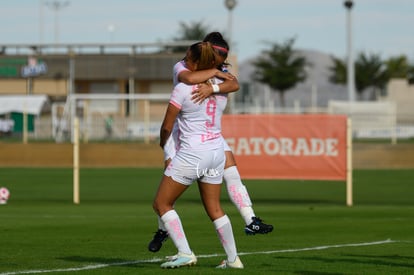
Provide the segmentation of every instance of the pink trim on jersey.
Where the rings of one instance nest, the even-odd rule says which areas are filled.
[[[178,78],[179,74],[184,71],[190,71],[186,66],[184,60],[181,60],[174,65],[173,70],[173,83],[174,87],[180,82]]]
[[[176,102],[171,100],[169,103],[173,105],[179,109],[181,110],[181,105]]]
[[[220,133],[208,133],[206,134],[202,134],[201,137],[201,142],[204,142],[208,140],[211,140],[222,137]]]

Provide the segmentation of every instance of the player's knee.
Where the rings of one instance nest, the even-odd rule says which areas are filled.
[[[172,205],[169,205],[159,200],[155,199],[153,203],[153,208],[157,215],[161,216],[167,212],[172,209]]]
[[[226,160],[225,163],[225,169],[230,168],[228,167],[236,166],[236,162],[234,157],[232,153],[232,151],[225,151]]]
[[[154,200],[152,205],[153,209],[157,214],[158,216],[159,214],[159,208],[157,202]]]
[[[221,217],[225,214],[224,212],[220,206],[218,206],[216,207],[207,209],[207,213],[212,222],[213,221]]]

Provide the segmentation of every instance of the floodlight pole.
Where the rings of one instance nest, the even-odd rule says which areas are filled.
[[[43,11],[43,7],[44,5],[43,0],[39,0],[39,32],[39,44],[40,46],[43,42],[43,16],[44,18]]]
[[[46,1],[46,5],[51,8],[54,12],[54,30],[55,40],[55,44],[58,44],[59,40],[59,29],[58,12],[62,9],[69,5],[69,1],[65,1],[53,0],[55,1],[47,2]]]
[[[350,103],[354,101],[355,101],[355,80],[354,61],[352,45],[352,19],[351,12],[353,5],[353,1],[351,0],[347,0],[343,2],[345,7],[346,7],[347,11],[347,82],[349,101]]]
[[[109,24],[107,27],[107,28],[109,35],[109,43],[113,43],[114,41],[114,33],[116,29],[115,25],[113,24]]]
[[[227,29],[228,35],[228,42],[230,50],[230,51],[234,51],[233,47],[232,28],[233,19],[232,16],[232,11],[235,7],[237,3],[237,1],[235,0],[225,0],[225,5],[229,12],[228,13],[228,25]],[[229,97],[230,103],[230,110],[232,114],[234,109],[235,103],[235,95],[234,93]]]
[[[228,26],[227,30],[228,34],[228,41],[231,51],[232,49],[232,25],[233,21],[232,16],[232,11],[235,7],[237,3],[236,0],[225,0],[225,5],[229,12],[228,15]]]

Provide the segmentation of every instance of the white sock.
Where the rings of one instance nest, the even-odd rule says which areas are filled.
[[[226,186],[228,193],[230,199],[239,211],[246,224],[247,225],[251,223],[252,219],[255,215],[249,195],[246,188],[243,184],[236,166],[232,166],[225,169],[223,175]]]
[[[248,225],[252,223],[252,218],[256,216],[255,215],[252,207],[248,206],[246,207],[242,207],[244,208],[239,209],[239,211],[247,226]]]
[[[237,251],[235,243],[235,241],[232,229],[231,223],[227,215],[224,215],[224,216],[213,221],[215,227],[219,238],[227,256],[227,260],[230,262],[234,262],[236,259],[237,255]]]
[[[192,254],[192,252],[190,248],[183,229],[181,221],[176,211],[175,210],[171,210],[167,212],[162,216],[161,217],[162,222],[163,220],[164,225],[168,232],[170,238],[171,238],[180,253],[181,252],[187,254]]]
[[[157,215],[158,223],[158,229],[160,229],[164,231],[168,231],[167,230],[165,226],[164,223],[161,218],[161,217]]]

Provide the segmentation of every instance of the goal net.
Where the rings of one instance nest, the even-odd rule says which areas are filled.
[[[80,139],[85,142],[89,141],[110,140],[143,140],[148,143],[151,139],[156,139],[159,135],[159,131],[169,98],[170,94],[159,93],[157,94],[136,94],[132,95],[124,94],[73,94],[68,96],[65,104],[55,104],[52,108],[52,118],[53,136],[57,142],[69,141],[73,141],[73,123],[75,117],[79,118],[80,128]]]
[[[354,137],[368,137],[375,138],[384,137],[391,138],[394,144],[396,141],[396,127],[397,121],[396,110],[396,106],[395,102],[386,101],[382,102],[358,102],[336,101],[328,101],[328,112],[332,114],[345,114],[352,119],[352,131]]]

